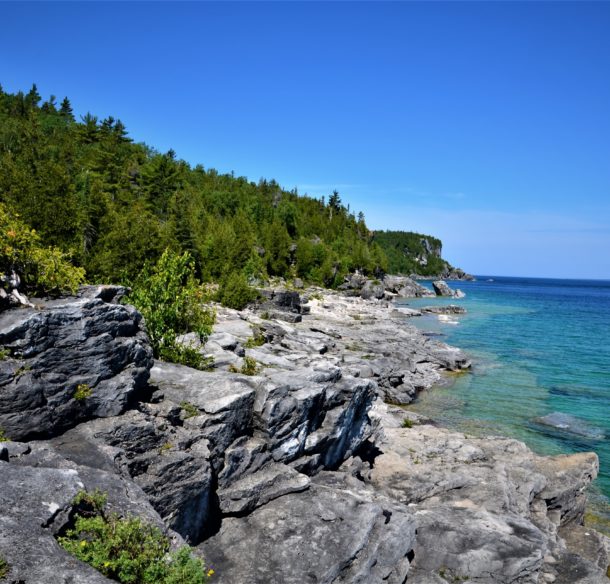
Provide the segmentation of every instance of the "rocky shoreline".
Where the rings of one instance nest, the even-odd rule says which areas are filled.
[[[0,361],[0,428],[11,441],[0,443],[0,556],[9,564],[7,583],[99,583],[111,581],[67,554],[55,541],[73,519],[73,498],[79,490],[107,492],[109,508],[123,515],[139,515],[169,531],[176,545],[189,540],[217,572],[212,581],[224,584],[381,583],[433,584],[447,582],[516,583],[607,583],[609,539],[582,525],[587,487],[598,471],[595,453],[540,458],[518,441],[495,437],[474,438],[442,428],[400,407],[443,378],[444,372],[469,368],[467,355],[421,333],[407,321],[422,312],[392,306],[393,295],[417,292],[417,284],[403,281],[357,283],[340,294],[321,290],[269,290],[263,304],[240,312],[219,307],[214,332],[200,349],[214,364],[210,372],[154,361],[137,311],[117,303],[123,289],[112,287],[89,287],[80,296],[0,314],[0,345],[8,355]]]

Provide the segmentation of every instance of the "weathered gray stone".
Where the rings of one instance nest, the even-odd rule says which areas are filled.
[[[247,475],[225,488],[219,489],[218,493],[221,512],[228,514],[240,514],[253,511],[257,507],[261,506],[283,495],[302,491],[308,488],[310,480],[307,476],[283,464],[273,463],[252,474]]]
[[[134,481],[146,494],[151,504],[169,527],[192,541],[199,541],[210,511],[210,501],[212,486],[212,470],[209,462],[210,454],[207,441],[200,436],[192,435],[182,427],[169,425],[167,419],[135,411],[131,411],[119,417],[95,420],[81,425],[52,441],[53,448],[66,458],[82,466],[93,467],[117,473]]]
[[[530,522],[520,516],[496,515],[483,510],[444,506],[434,509],[428,509],[417,512],[417,539],[414,564],[419,570],[439,574],[451,582],[466,580],[494,584],[505,582],[537,582],[546,549],[544,534]]]
[[[0,462],[0,474],[2,481],[0,492],[0,554],[9,564],[8,582],[31,584],[64,584],[68,582],[87,584],[106,584],[111,582],[94,569],[76,559],[61,548],[55,539],[68,525],[73,498],[81,490],[93,491],[97,488],[108,494],[108,510],[122,514],[136,514],[159,526],[164,525],[147,502],[144,494],[132,483],[123,480],[115,475],[87,468],[56,468],[40,466],[27,466],[27,454],[19,464]],[[30,462],[47,463],[63,466],[69,463],[50,451],[45,455],[41,452]]]
[[[433,288],[437,296],[454,297],[454,292],[444,281],[440,280],[432,282]]]
[[[428,306],[421,308],[421,312],[425,313],[438,314],[466,314],[466,309],[462,307],[456,305],[450,304],[452,305],[438,306]]]
[[[296,295],[282,292],[273,306],[285,314],[303,316],[303,324],[264,320],[251,310],[239,312],[218,306],[218,320],[204,350],[225,361],[216,372],[204,372],[165,363],[155,363],[148,389],[135,409],[112,416],[83,422],[53,439],[0,445],[0,474],[5,467],[28,468],[46,479],[35,478],[43,501],[54,500],[54,473],[74,473],[85,487],[108,490],[114,511],[141,515],[158,525],[164,524],[201,547],[221,582],[372,584],[412,582],[422,584],[462,581],[515,584],[558,582],[599,583],[604,575],[606,541],[578,529],[584,509],[586,487],[597,472],[597,458],[592,454],[547,459],[533,454],[519,441],[496,438],[469,438],[434,426],[421,416],[382,404],[379,398],[406,404],[424,389],[441,380],[442,371],[467,369],[470,360],[461,352],[425,336],[406,321],[420,312],[395,310],[384,298],[371,301],[324,292],[323,301],[312,295],[310,312],[295,308]],[[61,555],[47,531],[43,531],[32,542],[42,550],[38,560],[26,552],[14,563],[20,574],[43,575],[26,583],[46,582],[46,573],[33,571],[45,562],[60,562],[60,579],[48,582],[103,583],[89,568]],[[65,306],[110,305],[120,288],[105,288],[92,299],[91,290],[77,300],[46,303],[45,311],[66,310]],[[247,340],[254,336],[265,343],[244,352],[258,362],[257,375],[249,377],[226,371],[231,363],[240,364]],[[27,541],[28,519],[22,528],[0,519],[0,554],[15,541]],[[91,325],[114,340],[122,338],[124,322],[112,315],[109,321]],[[87,347],[88,337],[75,334],[69,339],[56,339],[58,347],[68,344],[74,353]],[[69,505],[51,518],[51,531],[67,517]],[[45,375],[51,380],[63,370],[49,361]],[[9,314],[0,320],[8,331],[20,319]],[[409,284],[399,280],[391,284],[399,291]],[[386,279],[384,295],[395,295]],[[364,278],[358,289],[374,286]],[[70,497],[75,488],[62,486]],[[48,497],[41,486],[48,481]],[[13,487],[8,497],[19,496]],[[402,427],[407,418],[413,427]]]
[[[110,295],[107,287],[89,287],[77,298],[41,303],[38,309],[11,310],[0,314],[0,345],[10,350],[12,358],[0,360],[0,425],[8,437],[19,440],[30,437],[54,435],[69,428],[86,419],[116,415],[124,411],[135,394],[145,386],[152,363],[152,352],[141,324],[141,316],[133,307],[116,304],[103,300]],[[86,394],[80,399],[74,399],[79,385]],[[113,301],[117,289],[110,288]]]
[[[383,284],[386,291],[399,297],[411,298],[420,297],[433,297],[435,294],[427,288],[410,278],[402,276],[398,276],[386,275],[383,281]]]
[[[199,546],[209,563],[215,566],[219,583],[251,582],[255,584],[300,584],[307,582],[322,584],[381,584],[386,582],[396,584],[404,582],[409,568],[409,557],[414,544],[415,532],[414,520],[409,511],[382,497],[377,497],[356,481],[350,481],[340,476],[330,477],[326,473],[315,479],[310,488],[301,493],[282,496],[255,510],[244,518],[225,518],[218,534]]]

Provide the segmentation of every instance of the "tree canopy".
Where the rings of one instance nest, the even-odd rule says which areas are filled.
[[[179,160],[173,150],[164,153],[130,138],[122,121],[111,117],[100,119],[90,112],[76,121],[69,98],[63,98],[58,106],[54,95],[43,102],[35,84],[29,92],[7,93],[0,88],[0,201],[36,233],[41,245],[57,249],[86,271],[89,282],[132,283],[145,265],[156,263],[167,248],[178,254],[189,252],[196,276],[205,281],[226,281],[234,273],[252,283],[273,276],[300,279],[330,287],[340,284],[345,274],[357,270],[368,275],[378,275],[389,269],[384,241],[373,237],[361,212],[357,216],[344,206],[337,191],[328,194],[328,202],[283,189],[275,180],[261,179],[257,182]]]

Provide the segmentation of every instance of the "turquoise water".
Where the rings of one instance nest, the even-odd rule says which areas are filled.
[[[467,351],[473,362],[472,372],[457,376],[452,387],[436,388],[421,394],[412,409],[436,419],[444,425],[472,434],[490,434],[510,436],[524,441],[535,451],[542,454],[570,453],[594,450],[600,458],[600,474],[594,485],[592,503],[595,513],[610,521],[610,281],[586,281],[479,276],[476,282],[454,283],[467,294],[463,300],[427,299],[398,302],[414,307],[433,304],[456,303],[469,311],[443,322],[435,315],[413,318],[408,321],[425,330],[440,334],[440,339]]]

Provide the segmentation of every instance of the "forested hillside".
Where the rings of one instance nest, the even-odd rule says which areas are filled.
[[[437,238],[419,233],[400,231],[376,231],[372,240],[379,245],[386,254],[389,273],[416,274],[424,276],[438,276],[451,272],[453,269],[449,263],[441,258],[442,248],[442,242]]]
[[[27,93],[8,94],[0,89],[0,198],[11,213],[18,213],[20,220],[36,230],[43,245],[53,245],[70,254],[75,265],[84,267],[89,281],[119,282],[132,281],[147,260],[156,261],[167,247],[179,252],[188,251],[193,257],[198,275],[205,280],[217,280],[239,271],[252,280],[269,276],[299,277],[328,286],[338,285],[345,273],[358,269],[370,275],[387,268],[385,255],[373,241],[361,214],[357,217],[344,206],[335,191],[324,201],[284,190],[274,181],[261,179],[258,183],[179,160],[173,151],[161,153],[144,144],[133,143],[121,121],[111,117],[100,120],[90,113],[77,122],[67,97],[59,104],[53,96],[43,102],[35,86]]]
[[[274,180],[259,179],[258,183],[179,160],[173,151],[162,153],[144,144],[132,142],[122,121],[110,117],[101,120],[90,113],[76,120],[68,97],[58,103],[54,95],[44,102],[34,85],[28,93],[9,94],[0,88],[0,204],[6,226],[10,233],[33,227],[37,246],[54,248],[52,257],[70,258],[73,264],[84,269],[89,282],[132,283],[146,263],[155,264],[166,248],[177,253],[189,252],[194,264],[196,276],[205,281],[219,281],[238,276],[255,284],[271,276],[296,277],[332,288],[342,282],[345,274],[355,271],[377,276],[384,272],[430,275],[438,275],[452,268],[440,256],[441,242],[433,237],[407,232],[369,232],[362,211],[357,215],[344,205],[336,190],[321,200],[282,189]],[[52,282],[38,289],[52,289]]]

